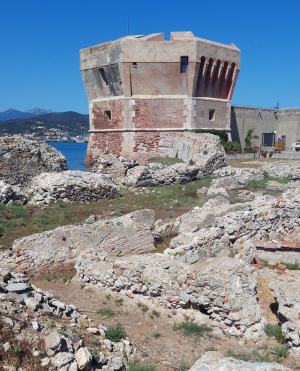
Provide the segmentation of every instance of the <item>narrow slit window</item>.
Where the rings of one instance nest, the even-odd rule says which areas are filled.
[[[108,110],[104,112],[106,113],[105,114],[106,118],[108,118],[109,121],[111,121],[111,112],[112,111]]]
[[[137,62],[133,62],[133,64],[132,62],[133,68],[137,68]]]
[[[186,56],[182,56],[181,58],[180,73],[187,73],[188,71],[188,57]]]
[[[215,110],[209,110],[209,121],[215,121]]]
[[[99,68],[99,72],[102,80],[105,86],[109,85],[108,84],[104,69],[103,68]]]

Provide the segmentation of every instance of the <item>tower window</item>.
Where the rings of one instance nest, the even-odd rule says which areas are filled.
[[[111,121],[111,112],[112,111],[108,110],[104,112],[106,113],[105,114],[106,118],[108,118],[109,121]]]
[[[188,71],[188,57],[186,56],[182,56],[181,58],[180,73],[187,73]]]
[[[108,84],[104,69],[103,68],[99,68],[99,72],[103,83],[106,87]]]
[[[209,121],[215,121],[215,110],[211,110],[213,109],[209,110]]]
[[[133,62],[133,64],[132,62],[133,68],[137,68],[137,62]]]

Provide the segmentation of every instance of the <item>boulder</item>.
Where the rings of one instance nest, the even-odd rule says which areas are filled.
[[[12,137],[4,137],[0,138],[0,179],[8,184],[15,185],[19,184],[24,185],[28,184],[31,178],[42,172],[59,172],[65,170],[67,170],[66,159],[61,153],[54,148],[46,144],[41,144],[35,141],[20,137],[14,136]]]
[[[84,347],[83,348],[79,348],[79,349],[76,353],[76,359],[78,367],[78,370],[83,371],[89,370],[92,360],[92,357],[88,349],[89,348]]]
[[[225,357],[220,353],[216,351],[209,351],[204,353],[200,359],[188,370],[191,371],[218,371],[222,370],[227,371],[293,371],[289,368],[284,366],[277,363],[246,362],[232,358]]]
[[[207,176],[212,174],[214,170],[227,166],[227,162],[224,149],[221,143],[219,136],[203,133],[204,134],[185,133],[183,134],[179,134],[175,140],[173,148],[173,157],[181,159],[188,164],[195,164],[199,169],[199,174],[202,176]]]
[[[5,204],[3,205],[9,204],[13,202],[18,202],[25,203],[27,198],[26,197],[19,186],[13,186],[4,182],[0,179],[0,204]]]

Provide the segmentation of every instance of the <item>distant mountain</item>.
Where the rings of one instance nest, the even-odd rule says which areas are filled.
[[[41,109],[37,107],[34,108],[26,111],[25,112],[16,110],[12,108],[9,109],[3,112],[0,112],[0,121],[8,120],[13,119],[19,118],[22,119],[33,117],[38,115],[42,115],[50,113],[52,113],[52,111],[50,110]]]
[[[37,107],[34,108],[26,111],[27,112],[37,116],[38,115],[43,115],[51,113],[53,113],[53,111],[39,108]]]
[[[57,113],[51,113],[32,117],[23,119],[18,118],[4,121],[0,121],[0,136],[5,133],[14,134],[37,133],[38,135],[42,135],[46,132],[49,132],[49,130],[55,128],[60,130],[64,132],[67,132],[71,135],[81,135],[83,131],[88,131],[89,127],[89,115],[84,115],[76,112],[70,111],[65,112]]]
[[[0,120],[8,120],[18,118],[29,118],[35,116],[35,115],[29,112],[25,112],[19,111],[11,108],[3,112],[0,112]]]

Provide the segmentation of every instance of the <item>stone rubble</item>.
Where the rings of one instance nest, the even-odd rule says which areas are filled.
[[[30,204],[41,205],[48,205],[52,202],[60,200],[67,202],[70,201],[95,201],[99,199],[109,198],[110,199],[115,197],[118,195],[119,189],[117,185],[109,178],[93,173],[78,171],[66,171],[55,174],[51,173],[43,173],[38,175],[32,179],[25,191],[28,196],[31,197]]]
[[[27,199],[26,197],[19,186],[14,186],[6,183],[0,180],[0,205],[10,205],[14,202],[18,202],[25,203]]]
[[[101,174],[108,176],[114,180],[114,181],[118,181],[119,178],[126,176],[127,170],[135,167],[140,164],[135,160],[127,160],[121,156],[119,158],[111,154],[107,155],[103,155],[100,159],[99,157],[96,162],[91,171],[96,173]]]
[[[105,338],[100,332],[103,326],[99,325],[99,333],[89,335],[98,340],[99,346],[97,350],[85,346],[84,342],[76,332],[85,331],[85,336],[89,336],[88,327],[95,325],[87,316],[79,313],[75,305],[67,305],[55,299],[54,294],[42,290],[33,285],[28,283],[28,278],[22,274],[12,272],[8,269],[0,268],[0,313],[4,326],[9,330],[17,331],[19,342],[24,341],[28,347],[40,344],[40,351],[33,350],[33,356],[38,358],[41,353],[47,356],[39,360],[44,367],[52,364],[51,370],[64,370],[73,370],[99,370],[103,368],[109,371],[121,370],[135,352],[128,340],[121,340],[117,344]],[[64,320],[60,330],[53,329],[51,317]],[[12,344],[8,343],[2,344],[0,338],[0,346],[6,352],[10,351]],[[5,366],[6,362],[3,358],[1,365]],[[34,362],[39,362],[37,358]],[[91,364],[93,359],[93,367]]]
[[[53,173],[67,170],[66,159],[61,153],[54,148],[46,144],[40,144],[35,141],[16,136],[11,137],[0,137],[0,179],[4,182],[13,185],[25,186],[34,176],[43,172],[49,172]]]

